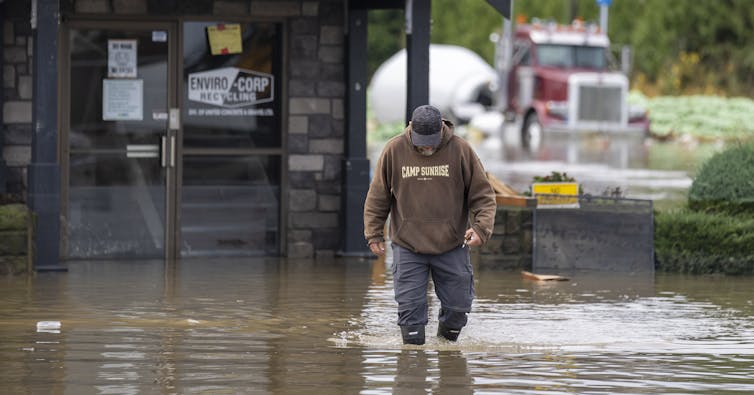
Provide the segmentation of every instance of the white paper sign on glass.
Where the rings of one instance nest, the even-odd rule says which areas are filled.
[[[109,121],[122,120],[143,120],[143,80],[139,79],[103,79],[103,97],[102,101],[103,109],[103,120]]]

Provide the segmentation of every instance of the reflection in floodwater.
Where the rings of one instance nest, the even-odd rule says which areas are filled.
[[[429,335],[425,346],[402,346],[398,329],[389,260],[327,260],[239,259],[235,260],[189,260],[166,265],[161,262],[94,262],[69,264],[69,273],[40,273],[34,277],[6,278],[0,290],[0,379],[5,393],[125,394],[280,393],[538,393],[744,394],[754,392],[754,277],[692,277],[673,275],[626,277],[611,274],[573,273],[567,282],[544,283],[531,281],[512,271],[476,270],[477,297],[467,326],[456,344]],[[436,332],[437,299],[430,290],[431,317],[428,335]],[[39,321],[59,321],[59,329],[46,326],[36,327]]]
[[[625,197],[653,200],[661,205],[673,205],[685,199],[686,192],[692,182],[690,175],[702,159],[713,151],[706,147],[700,150],[701,154],[684,153],[688,148],[676,144],[671,150],[666,146],[650,142],[640,135],[611,135],[603,133],[549,133],[534,152],[521,149],[517,128],[510,126],[500,132],[492,133],[483,138],[460,128],[473,142],[487,170],[519,191],[527,191],[534,176],[545,176],[554,171],[567,173],[581,183],[585,192],[594,195],[601,195],[620,188]]]

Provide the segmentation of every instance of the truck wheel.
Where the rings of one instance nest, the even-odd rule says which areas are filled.
[[[531,153],[536,152],[539,150],[542,140],[542,127],[535,112],[531,112],[526,118],[522,128],[522,135],[521,141],[523,149]]]

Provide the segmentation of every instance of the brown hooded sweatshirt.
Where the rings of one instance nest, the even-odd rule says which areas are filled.
[[[484,243],[491,237],[496,209],[495,194],[487,179],[485,171],[479,159],[467,141],[453,134],[453,123],[443,119],[442,140],[435,153],[426,157],[416,150],[411,141],[409,124],[404,133],[389,140],[378,161],[365,202],[364,217],[365,237],[368,242],[384,241],[383,229],[387,218],[391,213],[390,234],[392,242],[417,253],[440,254],[462,245],[469,223]]]

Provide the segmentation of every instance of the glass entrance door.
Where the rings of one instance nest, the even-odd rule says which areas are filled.
[[[187,21],[182,24],[182,126],[180,210],[180,256],[223,256],[280,255],[280,209],[282,162],[281,104],[282,37],[280,24],[263,22],[248,23],[213,21]]]
[[[170,130],[169,117],[171,107],[175,107],[175,83],[170,81],[176,67],[170,54],[175,42],[173,25],[161,23],[142,24],[109,22],[105,23],[82,23],[70,22],[64,40],[69,56],[63,64],[68,76],[65,89],[64,130],[68,142],[63,144],[64,178],[64,216],[63,251],[66,258],[171,258],[174,221],[169,209],[174,192],[173,182],[176,159],[177,130]]]

